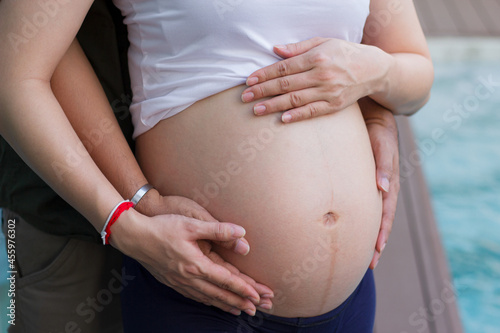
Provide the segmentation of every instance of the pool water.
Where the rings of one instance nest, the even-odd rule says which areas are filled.
[[[435,62],[436,77],[431,99],[427,105],[410,119],[416,135],[417,144],[421,147],[422,165],[431,193],[434,210],[457,292],[459,308],[464,328],[466,333],[500,333],[500,66],[496,63],[467,61],[469,62]],[[432,133],[444,133],[443,137],[438,138]]]

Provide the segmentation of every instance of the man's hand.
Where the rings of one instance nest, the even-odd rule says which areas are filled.
[[[114,225],[111,243],[121,251],[139,261],[156,279],[185,296],[199,302],[217,307],[237,315],[241,310],[251,315],[255,314],[256,306],[269,310],[272,306],[273,291],[267,287],[258,283],[221,258],[218,254],[212,251],[212,241],[237,253],[245,256],[250,249],[247,241],[243,238],[245,233],[243,228],[234,224],[218,222],[202,207],[190,199],[174,196],[166,197],[160,196],[156,190],[150,190],[143,198],[136,207],[147,215],[158,215],[153,217],[148,217],[131,211],[121,217],[129,220]]]
[[[360,106],[366,123],[372,147],[376,165],[376,170],[377,184],[380,190],[383,191],[383,205],[382,220],[379,235],[376,244],[375,254],[370,264],[370,268],[374,269],[377,265],[391,232],[396,209],[398,194],[400,186],[399,171],[399,161],[398,138],[397,126],[393,115],[390,111],[386,109],[367,97],[359,101]]]

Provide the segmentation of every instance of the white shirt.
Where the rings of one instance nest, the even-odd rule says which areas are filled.
[[[369,0],[179,0],[113,0],[125,17],[130,42],[129,65],[133,94],[131,110],[134,127],[134,138],[155,126],[158,122],[182,111],[197,101],[235,86],[243,84],[252,72],[281,60],[273,51],[273,46],[293,43],[315,37],[336,38],[359,43],[362,37],[364,25],[369,12]]]

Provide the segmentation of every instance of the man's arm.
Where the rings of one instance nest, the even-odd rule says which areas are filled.
[[[393,114],[388,110],[372,100],[373,99],[367,97],[360,100],[359,103],[367,128],[370,139],[375,160],[376,168],[377,185],[383,194],[383,205],[382,218],[380,230],[376,245],[374,256],[369,268],[375,268],[385,247],[392,229],[393,220],[394,220],[399,190],[400,186],[399,169],[398,130]]]
[[[197,230],[191,230],[177,215],[172,215],[167,218],[156,217],[156,223],[148,223],[150,234],[143,232],[137,233],[123,221],[112,228],[112,244],[123,252],[138,260],[160,281],[172,287],[184,295],[199,301],[217,306],[226,311],[246,310],[252,314],[256,307],[248,300],[253,298],[258,305],[260,295],[273,294],[270,289],[256,283],[250,278],[240,273],[214,253],[207,241],[202,245],[205,255],[201,261],[192,254],[199,253],[200,249],[197,242],[199,235]],[[131,198],[138,189],[147,182],[119,127],[99,82],[78,43],[74,41],[55,71],[51,81],[52,89],[79,137],[102,172],[124,198]],[[164,214],[179,214],[203,221],[216,227],[219,223],[202,207],[193,201],[183,197],[163,197],[154,188],[146,194],[136,207],[139,212],[149,216]],[[244,255],[249,251],[248,243],[243,238],[228,242],[218,242],[223,246],[232,248],[235,252]],[[262,298],[262,305],[271,305],[270,298]],[[192,274],[186,275],[190,267],[195,267]],[[227,237],[220,240],[235,240]]]

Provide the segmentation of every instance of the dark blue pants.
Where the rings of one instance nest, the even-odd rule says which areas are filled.
[[[122,291],[122,308],[125,333],[160,332],[172,333],[199,332],[231,332],[242,333],[259,332],[268,333],[291,332],[304,333],[308,332],[321,333],[372,333],[375,314],[375,288],[372,270],[368,270],[357,288],[344,303],[335,309],[320,316],[304,318],[286,318],[271,315],[257,311],[256,317],[252,317],[243,313],[238,317],[218,309],[191,300],[160,283],[145,269],[133,259],[126,258],[124,262],[126,275],[133,275],[137,277]]]

